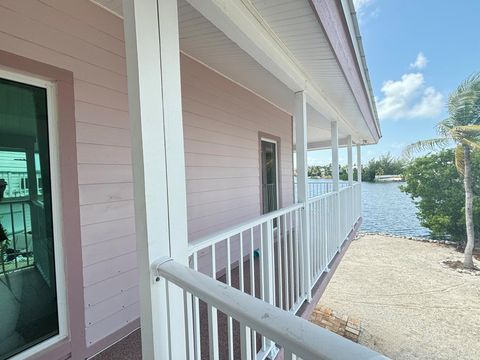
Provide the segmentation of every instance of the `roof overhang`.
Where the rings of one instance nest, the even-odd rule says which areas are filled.
[[[343,1],[339,6],[335,0],[318,1],[296,0],[178,0],[180,47],[181,51],[253,92],[290,114],[294,113],[294,92],[305,91],[308,104],[308,131],[310,148],[315,144],[324,143],[330,139],[330,122],[338,121],[340,138],[351,134],[354,143],[376,143],[380,136],[373,99],[368,86],[368,78],[360,51],[358,35],[355,31],[355,15],[350,10],[351,0]],[[121,16],[120,0],[96,0]]]

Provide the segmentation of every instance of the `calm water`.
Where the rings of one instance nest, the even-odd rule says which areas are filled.
[[[401,183],[364,183],[362,185],[363,213],[363,218],[362,231],[371,232],[379,232],[405,236],[428,237],[430,234],[429,230],[421,226],[419,221],[416,216],[416,208],[412,200],[404,193],[399,190]]]

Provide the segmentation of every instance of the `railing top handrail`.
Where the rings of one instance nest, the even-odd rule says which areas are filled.
[[[327,193],[308,198],[307,202],[309,203],[318,201],[324,198],[326,198],[334,196],[337,193],[335,192],[329,192]]]
[[[154,274],[162,277],[230,316],[282,346],[303,359],[307,360],[311,359],[340,360],[355,359],[360,360],[387,359],[387,358],[369,349],[326,330],[290,313],[236,289],[169,259],[160,259],[153,266]]]
[[[256,218],[239,224],[234,226],[203,237],[197,239],[189,243],[188,250],[188,254],[191,255],[195,252],[205,248],[225,239],[238,234],[251,228],[273,219],[277,217],[302,208],[304,207],[304,203],[299,203],[265,214]]]
[[[345,186],[339,189],[339,193],[346,191],[347,191],[352,188],[353,188],[353,184],[352,186],[350,185],[346,186]]]

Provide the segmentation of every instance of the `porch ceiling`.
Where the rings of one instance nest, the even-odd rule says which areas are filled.
[[[319,144],[326,144],[330,138],[330,122],[336,119],[339,123],[339,136],[344,137],[351,133],[354,142],[376,142],[376,134],[372,134],[331,47],[314,10],[308,0],[250,0],[248,4],[249,10],[276,39],[286,51],[288,56],[305,75],[309,83],[322,98],[324,106],[313,100],[307,91],[307,100],[311,104],[308,108],[308,140],[310,148],[320,148]],[[264,98],[290,114],[294,113],[294,92],[304,89],[267,69],[268,63],[261,63],[239,46],[236,41],[228,37],[189,3],[197,4],[197,0],[178,0],[180,47],[181,51]],[[122,17],[122,0],[94,0],[118,15]]]

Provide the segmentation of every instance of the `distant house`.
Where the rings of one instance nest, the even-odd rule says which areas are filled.
[[[8,184],[0,206],[0,221],[8,232],[0,263],[0,359],[86,359],[108,350],[115,359],[139,357],[129,345],[125,355],[110,347],[141,327],[143,359],[274,359],[280,351],[286,359],[350,358],[367,359],[378,354],[317,327],[297,316],[307,317],[362,222],[360,183],[353,181],[353,155],[361,164],[361,145],[378,143],[381,133],[352,0],[290,1],[236,0],[123,0],[65,0],[3,1],[0,9],[0,175]],[[306,175],[308,150],[332,149],[332,182],[311,194]],[[338,168],[338,148],[347,148],[349,180],[340,187]],[[294,184],[294,162],[296,166],[297,188]]]
[[[403,181],[403,177],[400,175],[376,175],[375,178],[375,182],[399,182]]]

